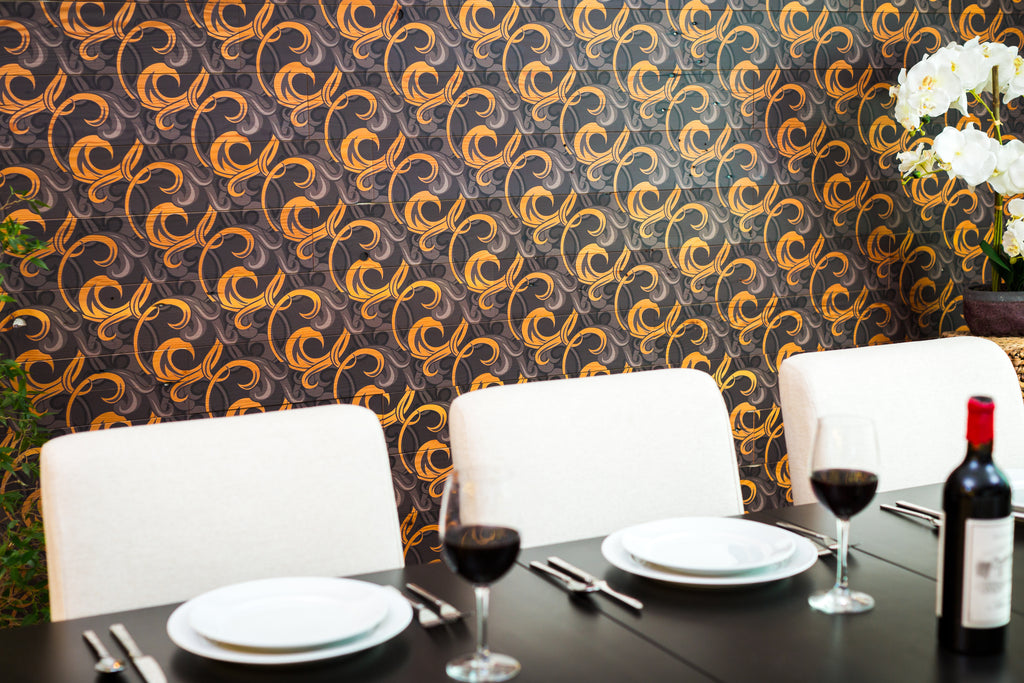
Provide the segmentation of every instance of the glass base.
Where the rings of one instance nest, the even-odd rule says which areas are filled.
[[[829,614],[861,613],[873,609],[875,602],[873,598],[865,593],[834,587],[826,592],[818,592],[808,598],[808,602],[813,609]]]
[[[449,661],[446,667],[446,673],[451,678],[469,683],[492,683],[509,680],[519,673],[521,666],[517,660],[509,656],[490,652],[486,657],[481,657],[475,652]]]

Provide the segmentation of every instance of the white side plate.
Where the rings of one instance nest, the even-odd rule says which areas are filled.
[[[796,549],[795,536],[791,533],[773,526],[740,519],[713,517],[689,517],[659,520],[627,528],[621,531],[622,545],[628,553],[638,560],[664,568],[692,574],[717,575],[734,574],[776,566],[789,559]]]
[[[645,563],[636,559],[623,547],[621,539],[622,530],[605,538],[602,544],[602,554],[613,566],[632,574],[665,582],[684,585],[704,587],[724,587],[760,584],[787,578],[801,573],[814,565],[818,558],[818,548],[810,541],[794,534],[795,550],[788,560],[773,567],[743,573],[717,576],[711,575],[688,574],[669,570]]]
[[[189,626],[192,601],[182,604],[172,613],[167,622],[167,632],[172,642],[183,650],[205,658],[234,663],[273,666],[286,665],[330,659],[362,651],[388,641],[403,631],[412,620],[412,608],[396,589],[382,587],[387,605],[387,615],[376,627],[361,636],[322,647],[290,652],[257,651],[230,647],[205,638]]]
[[[205,638],[236,647],[269,650],[292,650],[316,647],[349,639],[365,633],[377,626],[386,616],[388,607],[384,589],[378,585],[356,580],[327,577],[279,577],[229,585],[207,592],[191,600],[189,625]]]

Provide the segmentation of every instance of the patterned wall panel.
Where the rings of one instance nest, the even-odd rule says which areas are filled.
[[[961,327],[960,290],[981,277],[980,241],[991,217],[985,198],[941,178],[900,186],[894,156],[909,142],[892,118],[888,88],[901,69],[946,42],[977,36],[1022,45],[1020,3],[1003,1],[701,0],[170,0],[138,2],[3,2],[0,8],[0,191],[25,191],[49,205],[40,215],[21,214],[48,242],[45,272],[23,262],[6,277],[17,302],[0,312],[0,349],[25,361],[56,433],[342,402],[366,405],[379,415],[389,440],[408,562],[435,558],[437,504],[448,467],[446,408],[459,393],[496,384],[680,366],[703,368],[716,378],[729,404],[748,509],[784,504],[790,493],[776,378],[779,362],[796,352],[928,337]]]

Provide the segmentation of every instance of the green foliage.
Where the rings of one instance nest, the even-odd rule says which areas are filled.
[[[982,241],[979,246],[993,265],[994,276],[1001,282],[1000,291],[1024,291],[1024,259],[1009,260],[1003,257],[1002,250],[998,250],[989,243]]]
[[[0,528],[4,529],[0,542],[0,628],[45,621],[49,618],[47,584],[42,523],[38,505],[39,495],[39,448],[48,436],[39,423],[41,415],[35,410],[28,374],[15,359],[0,358],[0,492]],[[6,255],[29,260],[41,269],[46,265],[30,255],[46,245],[27,232],[28,227],[9,214],[0,224],[0,246]],[[26,205],[37,211],[45,206],[39,201],[13,192],[0,207],[0,213],[7,212],[17,205]],[[0,289],[0,305],[15,302],[6,292]],[[0,271],[10,267],[10,263],[0,261]],[[0,288],[4,282],[0,275]]]

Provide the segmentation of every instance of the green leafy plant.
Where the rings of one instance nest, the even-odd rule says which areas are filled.
[[[41,414],[33,405],[33,394],[27,373],[16,359],[0,358],[0,489],[0,522],[5,533],[0,540],[0,628],[45,621],[49,616],[47,584],[42,523],[39,507],[39,450],[48,435],[40,425]],[[0,206],[0,215],[6,215],[0,226],[0,248],[6,257],[28,260],[40,268],[47,266],[31,255],[46,245],[28,232],[28,227],[10,210],[22,204],[35,211],[45,207],[41,201],[13,192]],[[0,306],[15,302],[3,288],[2,270],[11,267],[10,263],[0,261]]]

